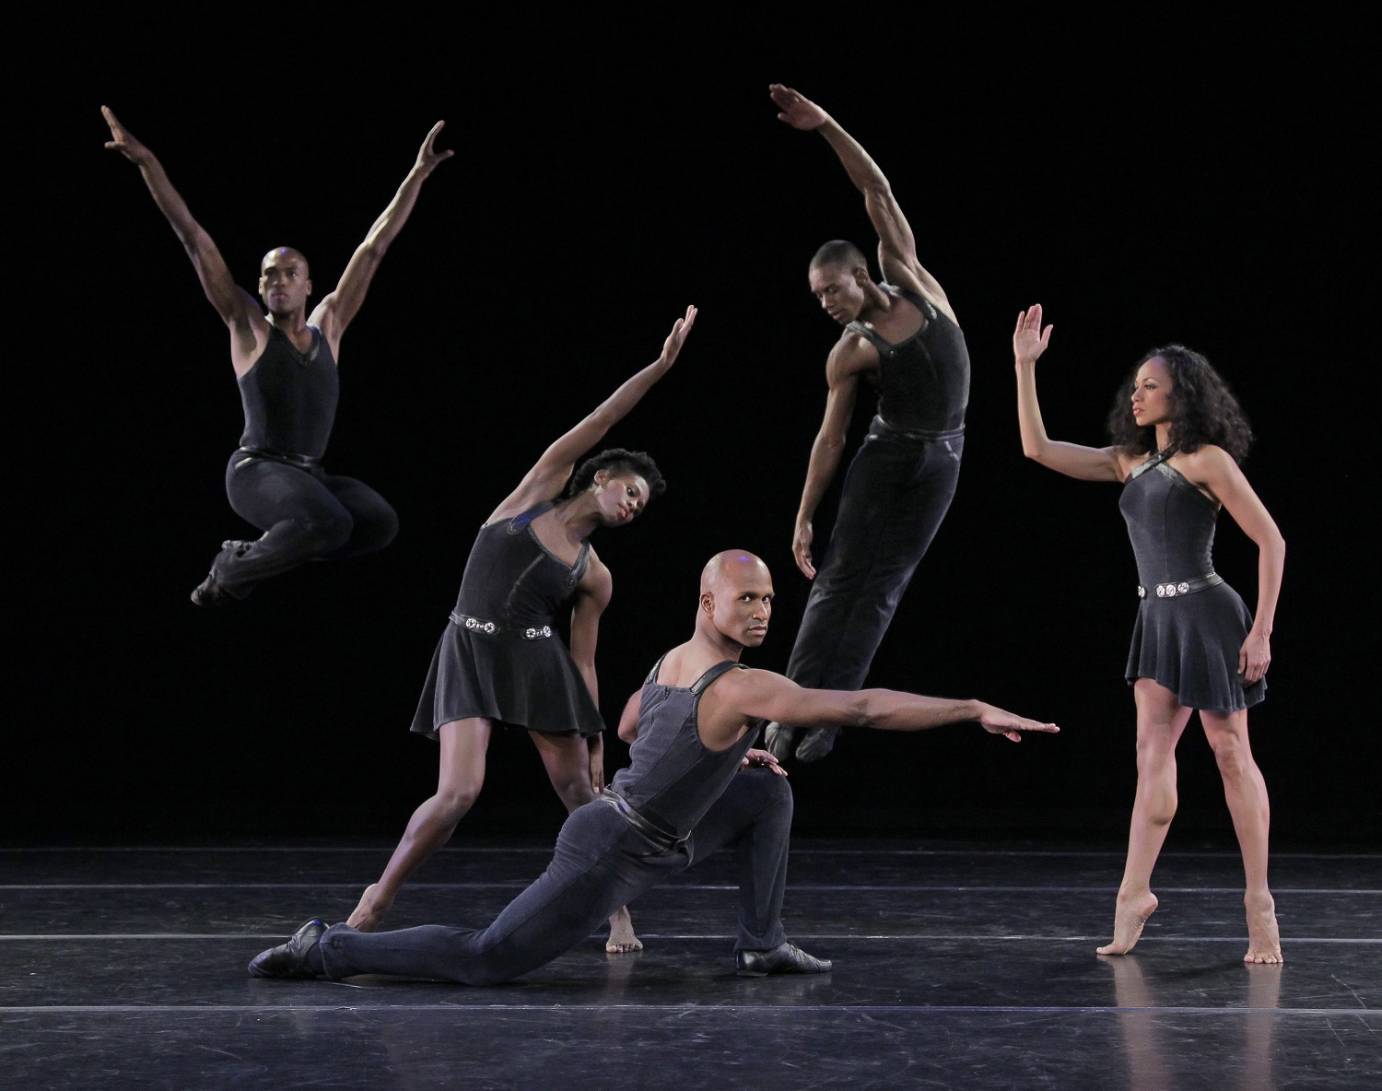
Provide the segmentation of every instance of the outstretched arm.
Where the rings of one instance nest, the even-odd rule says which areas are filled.
[[[819,106],[793,89],[774,83],[770,88],[770,96],[779,109],[778,119],[801,131],[818,131],[835,152],[853,184],[863,194],[867,213],[879,239],[879,255],[883,273],[888,280],[916,291],[928,298],[954,321],[955,316],[941,285],[920,263],[917,256],[914,233],[893,194],[887,178],[865,149]]]
[[[193,217],[184,200],[172,185],[158,159],[151,151],[126,130],[109,108],[102,105],[101,112],[110,129],[111,139],[104,144],[107,149],[118,152],[137,166],[157,206],[167,219],[191,260],[208,299],[240,343],[238,347],[249,353],[253,350],[255,324],[264,325],[252,298],[235,283],[225,262],[213,240]]]
[[[551,444],[538,461],[527,473],[517,489],[490,516],[491,520],[501,517],[510,510],[521,511],[558,495],[573,471],[577,460],[599,443],[612,427],[627,415],[672,366],[693,326],[697,315],[697,308],[689,305],[683,317],[676,320],[658,358],[628,379],[600,405],[573,428]]]
[[[439,120],[429,131],[418,152],[416,161],[388,206],[375,222],[349,262],[335,290],[321,300],[310,320],[321,329],[335,356],[342,334],[357,314],[383,256],[410,216],[423,183],[437,165],[454,155],[454,150],[437,151],[433,145],[445,123]]]
[[[1023,732],[1057,733],[1060,729],[1053,723],[1037,722],[977,700],[949,700],[884,689],[853,691],[805,689],[776,673],[750,670],[731,673],[721,699],[732,707],[737,717],[758,718],[804,727],[841,725],[900,731],[919,731],[959,722],[977,722],[989,733],[1002,735],[1017,743]]]
[[[798,568],[809,579],[814,579],[816,572],[812,552],[814,515],[839,466],[857,395],[858,373],[846,370],[847,342],[841,341],[832,352],[827,367],[828,394],[823,422],[812,446],[803,492],[794,528],[793,555]]]
[[[1046,350],[1053,327],[1041,328],[1042,309],[1039,303],[1019,313],[1013,339],[1017,386],[1018,416],[1024,455],[1043,465],[1077,479],[1099,481],[1121,481],[1124,474],[1115,448],[1097,448],[1050,440],[1047,436],[1038,401],[1035,377],[1036,361]]]

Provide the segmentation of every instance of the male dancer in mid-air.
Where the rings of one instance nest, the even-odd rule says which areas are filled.
[[[740,770],[761,717],[803,725],[851,725],[913,732],[961,721],[978,721],[986,731],[1019,741],[1023,731],[1056,732],[1056,725],[1029,720],[978,701],[946,700],[887,690],[839,691],[803,689],[781,675],[741,667],[743,649],[761,645],[767,634],[774,595],[770,572],[759,558],[737,549],[714,556],[703,570],[693,637],[664,655],[625,707],[619,734],[634,739],[630,763],[602,796],[576,809],[565,822],[548,869],[510,903],[488,927],[478,930],[436,925],[373,934],[310,920],[286,943],[259,954],[248,966],[252,976],[345,978],[368,973],[445,980],[477,985],[502,983],[541,966],[587,938],[599,923],[646,890],[725,846],[735,846],[741,878],[736,962],[740,975],[827,972],[832,966],[787,942],[779,915],[785,887],[792,804],[788,783],[770,766]]]
[[[819,132],[835,152],[853,184],[863,193],[868,215],[877,234],[882,283],[872,281],[862,250],[841,239],[820,246],[809,267],[809,286],[827,314],[846,329],[826,360],[828,392],[823,422],[813,444],[794,532],[793,551],[797,566],[813,583],[786,673],[802,686],[841,689],[860,688],[912,575],[940,526],[955,492],[962,454],[970,368],[965,340],[944,290],[918,260],[913,233],[884,175],[866,151],[821,108],[788,87],[775,84],[769,89],[782,121],[799,130]],[[867,437],[850,464],[825,560],[817,573],[812,554],[814,515],[839,466],[861,376],[878,386],[878,407]],[[778,759],[819,760],[832,749],[839,725],[823,724],[813,727],[790,720],[768,724],[765,744]]]
[[[409,217],[423,182],[437,165],[455,153],[433,148],[443,122],[430,129],[404,182],[353,255],[335,290],[327,294],[306,317],[312,283],[306,258],[293,248],[278,247],[263,257],[258,288],[267,316],[249,294],[237,286],[216,244],[193,217],[153,153],[125,129],[108,107],[101,107],[112,137],[105,145],[138,166],[158,208],[165,215],[191,259],[207,298],[230,329],[231,357],[244,408],[245,431],[226,469],[226,489],[233,510],[265,533],[255,541],[225,541],[205,580],[191,593],[194,604],[207,607],[246,597],[257,583],[313,559],[335,559],[383,549],[397,533],[397,515],[385,499],[359,480],[326,473],[321,462],[333,425],[338,396],[337,364],[341,337],[360,308],[380,260]]]

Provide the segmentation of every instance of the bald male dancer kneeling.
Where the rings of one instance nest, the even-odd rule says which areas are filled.
[[[805,690],[779,674],[744,668],[738,662],[744,648],[760,646],[766,636],[774,598],[770,571],[759,558],[739,550],[715,555],[703,570],[694,636],[666,653],[624,708],[620,736],[634,739],[629,767],[618,772],[609,791],[568,816],[547,869],[483,930],[434,925],[369,934],[311,919],[286,943],[263,952],[248,964],[252,976],[345,978],[360,974],[385,974],[483,985],[502,983],[544,965],[588,937],[612,913],[650,888],[728,845],[739,854],[741,881],[736,963],[741,976],[828,972],[832,966],[787,942],[779,916],[785,888],[792,801],[787,783],[772,767],[742,768],[759,720],[916,731],[969,720],[1017,742],[1025,731],[1055,733],[1057,725],[1029,720],[980,701],[939,699],[883,689],[855,691]]]

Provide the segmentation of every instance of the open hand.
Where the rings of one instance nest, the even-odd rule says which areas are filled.
[[[784,777],[789,775],[785,769],[781,766],[777,758],[769,752],[764,750],[751,748],[746,753],[741,762],[741,767],[748,767],[755,766],[769,768],[773,774]]]
[[[106,149],[119,152],[128,160],[138,165],[145,163],[151,156],[149,150],[123,127],[109,107],[102,105],[100,110],[110,129],[112,139],[103,144]]]
[[[977,720],[988,733],[1002,735],[1014,742],[1021,742],[1022,732],[1058,733],[1060,729],[1056,724],[1040,722],[1026,718],[991,705],[981,702],[981,712]]]
[[[1034,363],[1046,350],[1053,327],[1049,324],[1043,332],[1041,327],[1042,315],[1042,305],[1036,304],[1019,313],[1013,336],[1013,349],[1016,363]]]
[[[829,115],[817,105],[794,90],[781,84],[772,84],[769,89],[771,98],[780,111],[777,116],[779,120],[799,130],[808,131],[818,128],[830,120]]]
[[[438,121],[428,132],[419,150],[415,167],[429,173],[440,163],[451,157],[455,154],[454,150],[437,151],[434,147],[435,140],[444,126],[445,121]]]
[[[675,361],[693,326],[698,312],[696,307],[692,305],[687,308],[684,317],[677,319],[665,342],[659,359],[665,365],[669,366]]]
[[[813,562],[811,547],[814,533],[812,523],[808,521],[799,521],[795,527],[792,549],[794,559],[798,568],[807,579],[814,579],[816,572]]]

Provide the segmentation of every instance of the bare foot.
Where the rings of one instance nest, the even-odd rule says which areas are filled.
[[[1249,946],[1243,962],[1257,964],[1279,964],[1285,962],[1281,951],[1278,926],[1274,910],[1274,899],[1269,895],[1244,898],[1249,936]]]
[[[363,893],[359,902],[345,923],[350,927],[363,932],[372,932],[377,930],[391,906],[392,899],[384,900],[379,896],[377,884],[370,884]]]
[[[1158,906],[1158,899],[1148,890],[1143,894],[1125,900],[1120,896],[1116,904],[1114,936],[1110,944],[1096,948],[1096,953],[1100,955],[1122,955],[1130,952],[1139,940],[1146,922]]]
[[[635,935],[630,914],[627,907],[621,907],[609,920],[610,934],[605,947],[606,953],[619,954],[635,952],[643,949],[643,944]]]

